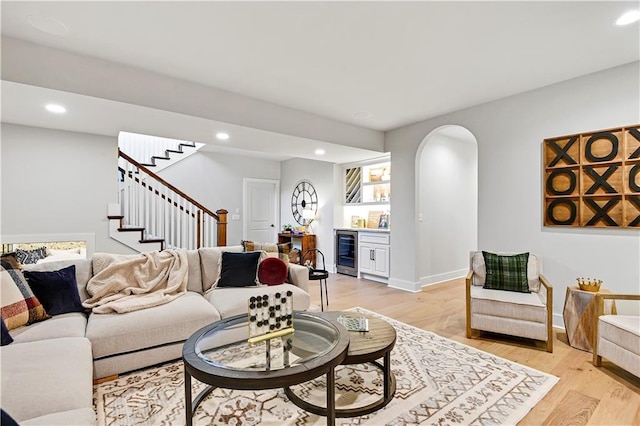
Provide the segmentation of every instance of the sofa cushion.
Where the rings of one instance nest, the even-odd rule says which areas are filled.
[[[234,288],[223,288],[217,287],[206,294],[205,297],[217,310],[223,319],[235,315],[248,313],[248,305],[250,297],[260,295],[271,295],[277,292],[281,292],[293,291],[293,306],[294,310],[307,310],[310,305],[310,295],[305,291],[294,285],[285,283],[281,285],[275,286],[248,287]]]
[[[529,292],[527,277],[527,265],[529,253],[525,253],[513,255],[499,255],[483,251],[486,272],[484,288],[489,289],[519,292]]]
[[[61,338],[18,344],[13,344],[0,348],[2,361],[1,391],[2,397],[2,407],[19,423],[25,420],[64,411],[92,408],[92,372],[91,343],[86,338]]]
[[[202,285],[202,281],[201,264],[200,255],[197,249],[192,250],[185,250],[188,266],[188,274],[187,291],[190,291],[200,293],[204,292]]]
[[[76,312],[57,315],[48,320],[11,330],[11,334],[15,343],[19,343],[67,337],[84,337],[86,332],[87,318],[85,314]]]
[[[236,246],[214,247],[199,248],[202,279],[202,291],[206,292],[217,284],[220,275],[221,259],[222,252],[232,252],[239,253],[243,252],[243,246],[240,245]]]
[[[13,339],[8,330],[5,323],[3,318],[0,316],[1,338],[1,346],[4,346],[12,343]]]
[[[53,316],[71,312],[83,312],[84,310],[80,300],[75,273],[75,266],[71,265],[67,267],[56,271],[24,271],[24,276],[31,289],[35,295],[42,304],[48,314]]]
[[[607,340],[637,355],[640,355],[640,316],[634,315],[603,315],[599,317],[598,331],[598,335]]]
[[[220,319],[218,312],[199,294],[192,292],[188,292],[171,302],[151,308],[126,313],[90,314],[87,325],[86,336],[92,343],[94,360],[118,354],[184,341],[193,333],[203,326]]]
[[[504,292],[473,286],[471,288],[471,315],[480,314],[498,317],[519,319],[525,321],[546,323],[547,315],[547,310],[537,293]]]
[[[276,285],[283,284],[286,280],[288,275],[287,264],[279,258],[273,257],[269,257],[260,262],[258,269],[258,280],[261,284],[272,285]]]
[[[219,287],[238,287],[255,286],[257,283],[257,278],[258,264],[260,260],[261,252],[238,253],[223,252],[221,258],[221,268],[220,277],[216,286]]]
[[[6,269],[0,265],[0,293],[2,296],[0,314],[4,319],[7,327],[9,330],[49,318],[40,302],[35,296],[29,287],[20,269]]]
[[[80,409],[54,413],[26,420],[21,422],[21,426],[49,426],[54,425],[77,426],[92,426],[96,424],[96,415],[92,408],[84,408]]]

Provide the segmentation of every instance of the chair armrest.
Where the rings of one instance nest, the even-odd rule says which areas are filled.
[[[469,270],[468,275],[467,273],[465,280],[466,278],[466,283],[467,285],[471,285],[472,280],[474,273],[474,271],[473,270]]]
[[[546,305],[550,315],[553,309],[553,286],[549,282],[543,275],[539,275],[539,279],[541,286],[538,292],[542,302]],[[541,296],[540,293],[544,293]]]
[[[541,284],[548,290],[552,290],[553,287],[552,286],[547,279],[543,275],[539,275],[539,279]]]
[[[465,301],[466,323],[466,337],[470,339],[472,335],[471,324],[471,285],[474,273],[472,268],[468,273],[465,279],[465,297],[466,303]]]
[[[541,285],[539,292],[544,290],[545,296],[545,302],[547,313],[547,351],[552,353],[553,349],[553,287],[549,281],[544,276],[540,274],[539,278]]]
[[[604,311],[604,299],[625,300],[640,300],[640,295],[627,294],[611,293],[597,293],[595,297],[595,307],[596,311],[595,320],[597,326],[597,321],[599,316],[603,315]]]
[[[309,269],[305,266],[293,263],[288,263],[288,282],[300,288],[308,293],[309,291]]]

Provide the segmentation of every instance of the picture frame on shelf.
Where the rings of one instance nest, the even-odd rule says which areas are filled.
[[[379,219],[378,228],[383,229],[388,229],[389,227],[389,214],[381,214]]]
[[[367,228],[379,228],[380,220],[380,216],[385,212],[381,211],[370,211],[368,215]]]

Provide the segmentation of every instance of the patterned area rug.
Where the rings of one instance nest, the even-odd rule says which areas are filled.
[[[528,413],[558,381],[556,377],[507,360],[360,308],[351,310],[382,318],[394,326],[397,333],[397,341],[392,353],[392,368],[398,384],[394,398],[385,408],[366,416],[336,420],[337,425],[514,425]],[[94,402],[99,425],[181,425],[185,424],[184,407],[184,384],[182,361],[171,363],[122,376],[116,380],[94,387]],[[261,391],[242,391],[216,389],[201,404],[194,416],[194,425],[325,425],[326,418],[307,413],[289,401],[281,389]],[[382,378],[378,369],[369,365],[341,366],[336,371],[336,396],[338,408],[364,405],[380,397]],[[305,400],[321,405],[325,402],[324,379],[316,379],[291,389]],[[193,379],[193,396],[206,386]]]

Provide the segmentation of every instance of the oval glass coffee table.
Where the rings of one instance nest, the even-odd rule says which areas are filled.
[[[264,343],[250,345],[247,341],[249,336],[248,319],[246,314],[227,318],[204,327],[192,335],[186,342],[183,348],[183,355],[185,378],[185,403],[186,425],[191,426],[195,411],[204,398],[217,387],[240,390],[258,390],[278,388],[284,388],[311,380],[322,375],[326,375],[327,384],[326,395],[328,401],[326,410],[327,424],[331,425],[335,424],[335,385],[334,368],[346,359],[349,342],[349,335],[345,328],[335,320],[301,312],[294,312],[293,317],[294,333],[273,339],[268,344]],[[191,377],[209,385],[192,400]]]

